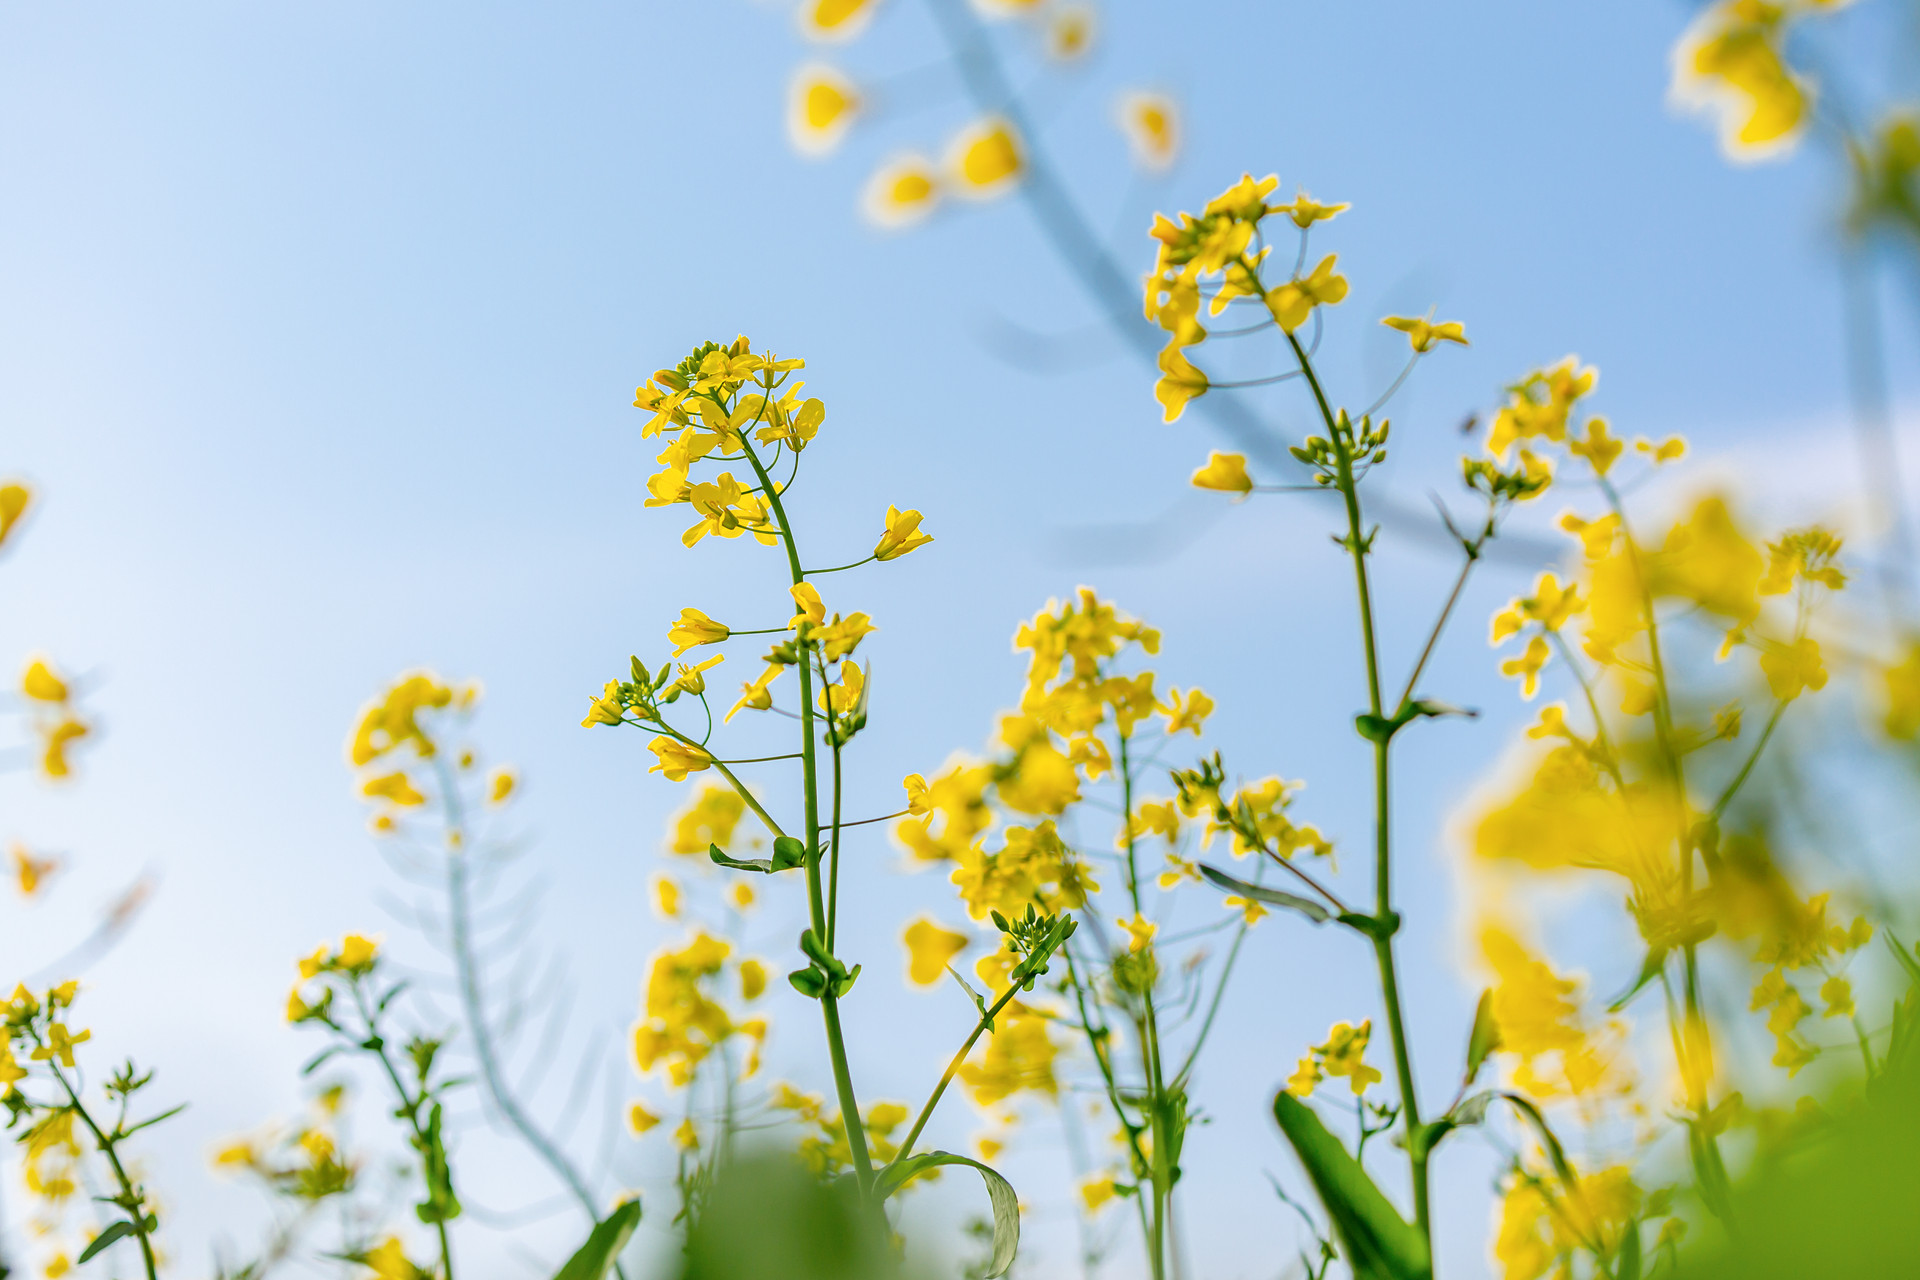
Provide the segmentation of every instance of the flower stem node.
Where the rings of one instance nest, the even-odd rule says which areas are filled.
[[[829,989],[835,998],[844,998],[857,980],[861,966],[856,964],[850,971],[828,950],[814,931],[809,929],[800,934],[799,947],[812,962],[808,967],[789,973],[788,980],[795,989],[809,998],[822,1000]]]

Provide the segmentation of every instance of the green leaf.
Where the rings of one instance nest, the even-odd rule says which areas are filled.
[[[554,1280],[602,1280],[624,1247],[641,1217],[641,1203],[636,1199],[621,1204],[593,1228],[584,1244],[555,1275]]]
[[[803,842],[796,837],[780,836],[774,841],[774,853],[771,864],[773,870],[782,870],[803,866],[806,861],[806,848]]]
[[[786,870],[804,863],[804,852],[796,859],[789,860],[780,846],[783,841],[796,845],[800,842],[789,837],[783,837],[776,841],[775,855],[770,859],[735,859],[726,854],[715,844],[710,844],[709,857],[714,864],[733,869],[768,874]]]
[[[1199,869],[1206,878],[1216,886],[1234,894],[1261,902],[1286,908],[1305,916],[1316,924],[1324,923],[1332,917],[1323,906],[1307,898],[1243,881],[1229,875],[1210,865],[1201,864]]]
[[[1614,1263],[1614,1280],[1641,1280],[1643,1259],[1639,1219],[1629,1219],[1616,1252]]]
[[[1488,989],[1482,993],[1477,1005],[1468,1045],[1464,1084],[1471,1085],[1477,1077],[1486,1060],[1501,1044],[1500,1030],[1492,1012],[1492,990]]]
[[[989,1166],[966,1157],[942,1151],[932,1151],[897,1161],[882,1172],[875,1186],[876,1198],[883,1202],[917,1175],[927,1169],[945,1165],[966,1165],[979,1171],[986,1184],[991,1203],[993,1219],[992,1254],[985,1276],[990,1280],[1004,1274],[1012,1265],[1019,1244],[1020,1225],[1016,1193],[1008,1181]]]
[[[1430,1250],[1422,1235],[1403,1219],[1346,1148],[1324,1126],[1315,1112],[1284,1090],[1274,1100],[1274,1115],[1301,1161],[1341,1239],[1356,1277],[1360,1280],[1430,1280],[1432,1269]]]
[[[125,1220],[119,1220],[112,1223],[90,1242],[77,1259],[77,1264],[84,1264],[118,1241],[136,1234],[136,1228],[132,1222]]]
[[[1650,983],[1661,974],[1667,954],[1667,948],[1657,947],[1649,951],[1633,984],[1609,1005],[1609,1012],[1620,1012]]]
[[[1577,1194],[1579,1190],[1579,1181],[1561,1143],[1551,1129],[1544,1116],[1535,1104],[1521,1095],[1504,1091],[1500,1096],[1527,1118],[1541,1137],[1558,1176],[1569,1191]]]

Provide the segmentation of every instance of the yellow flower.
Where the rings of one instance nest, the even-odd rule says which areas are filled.
[[[1703,12],[1674,49],[1672,94],[1680,103],[1711,111],[1720,117],[1722,149],[1733,159],[1754,161],[1792,148],[1811,113],[1811,89],[1786,64],[1782,50],[1787,34],[1789,7],[1766,0],[1721,0]]]
[[[13,1055],[10,1044],[0,1036],[0,1096],[9,1093],[16,1082],[27,1077],[28,1071],[19,1065]]]
[[[790,139],[798,151],[807,156],[825,155],[833,150],[851,127],[862,106],[861,96],[853,82],[833,67],[816,63],[801,67],[792,80],[789,95],[788,130]]]
[[[723,472],[712,481],[692,484],[686,500],[703,519],[682,534],[682,544],[690,549],[708,535],[724,538],[736,538],[743,532],[752,532],[757,541],[770,545],[777,541],[777,534],[767,527],[767,511],[757,496],[747,492],[731,474]]]
[[[1245,455],[1212,451],[1207,464],[1192,474],[1191,484],[1198,488],[1243,494],[1250,493],[1255,485],[1247,473]]]
[[[1424,353],[1430,350],[1436,341],[1446,341],[1465,346],[1470,345],[1459,322],[1445,322],[1435,325],[1425,318],[1390,316],[1382,320],[1383,325],[1406,333],[1415,352]]]
[[[397,1236],[390,1235],[379,1245],[364,1256],[363,1264],[377,1275],[380,1280],[422,1280],[427,1274],[406,1257],[401,1241]]]
[[[1047,55],[1059,61],[1069,61],[1084,55],[1092,44],[1097,25],[1093,8],[1086,3],[1067,3],[1053,6],[1048,16],[1044,38]]]
[[[874,551],[875,560],[888,561],[904,555],[933,540],[930,535],[919,532],[921,513],[916,510],[902,511],[890,504],[885,522],[885,531]]]
[[[1569,356],[1551,369],[1536,370],[1508,389],[1509,401],[1496,415],[1488,440],[1488,451],[1502,459],[1515,441],[1539,437],[1557,442],[1566,440],[1570,414],[1578,401],[1593,392],[1598,374],[1592,366],[1579,366],[1577,357]]]
[[[1802,637],[1790,644],[1769,648],[1761,654],[1760,665],[1774,696],[1784,702],[1794,699],[1807,689],[1818,691],[1824,687],[1828,678],[1818,643],[1810,637]]]
[[[1522,679],[1522,698],[1529,700],[1537,696],[1540,672],[1549,659],[1550,653],[1546,640],[1536,634],[1530,639],[1524,652],[1519,657],[1505,661],[1500,666],[1501,673],[1508,677]]]
[[[636,1135],[644,1134],[655,1127],[661,1122],[661,1118],[641,1103],[635,1102],[630,1105],[628,1119],[630,1127]]]
[[[1257,900],[1237,895],[1229,895],[1223,898],[1223,905],[1230,909],[1237,909],[1241,911],[1245,924],[1251,926],[1268,914],[1266,907]]]
[[[789,628],[799,629],[803,623],[819,625],[825,622],[825,608],[817,589],[811,583],[803,582],[788,589],[798,611],[789,621]]]
[[[691,1119],[683,1120],[674,1133],[674,1140],[677,1146],[684,1150],[697,1150],[699,1146],[699,1139],[697,1131]]]
[[[410,744],[421,758],[433,757],[437,748],[418,721],[421,712],[448,707],[454,701],[454,691],[430,672],[415,672],[403,676],[389,688],[382,699],[368,704],[363,710],[349,747],[349,758],[355,766],[364,766],[380,756]]]
[[[1019,1092],[1036,1092],[1048,1097],[1057,1096],[1059,1087],[1053,1066],[1059,1049],[1048,1036],[1049,1019],[1014,1001],[1000,1015],[981,1062],[964,1064],[958,1073],[978,1106],[989,1107]]]
[[[1313,201],[1304,190],[1300,190],[1291,204],[1272,207],[1271,212],[1287,214],[1298,228],[1303,230],[1322,220],[1328,220],[1349,209],[1351,205],[1346,203],[1324,205]]]
[[[603,693],[591,702],[589,712],[581,723],[582,727],[591,727],[597,725],[619,726],[625,719],[625,709],[619,697],[619,681],[608,681],[603,689]]]
[[[1381,1073],[1364,1062],[1363,1056],[1370,1037],[1370,1019],[1355,1026],[1342,1022],[1331,1026],[1326,1043],[1311,1047],[1309,1060],[1303,1062],[1295,1077],[1303,1087],[1295,1090],[1294,1081],[1290,1080],[1288,1088],[1299,1096],[1307,1096],[1320,1079],[1326,1077],[1346,1077],[1356,1097],[1382,1078]],[[1309,1070],[1310,1060],[1315,1069]]]
[[[767,971],[763,962],[753,959],[749,959],[742,962],[739,967],[742,998],[748,1001],[754,1000],[764,993],[767,983]]]
[[[1163,172],[1171,166],[1178,154],[1180,136],[1177,106],[1169,96],[1159,93],[1135,91],[1120,95],[1116,109],[1117,123],[1130,148],[1137,163],[1150,172]]]
[[[1295,1071],[1289,1078],[1285,1087],[1287,1092],[1301,1099],[1309,1098],[1316,1087],[1325,1078],[1315,1055],[1311,1052],[1299,1060]]]
[[[754,890],[743,880],[735,880],[729,890],[729,898],[737,910],[745,911],[751,908],[755,902]]]
[[[844,717],[854,714],[862,705],[866,678],[858,665],[850,660],[844,662],[840,670],[840,679],[824,688],[818,696],[819,705],[823,711],[830,711],[835,717]]]
[[[1203,722],[1215,707],[1213,700],[1202,691],[1196,688],[1184,695],[1177,689],[1170,688],[1163,709],[1167,717],[1166,733],[1170,735],[1186,730],[1190,731],[1197,737],[1201,735]]]
[[[706,692],[705,672],[725,661],[723,654],[716,655],[696,665],[678,664],[679,675],[670,688],[698,696]]]
[[[1882,672],[1885,692],[1882,728],[1888,736],[1897,740],[1910,740],[1920,733],[1920,642],[1909,642],[1906,652],[1899,661],[1888,665]]]
[[[702,787],[698,795],[674,816],[671,836],[668,843],[669,852],[680,855],[704,855],[712,844],[727,849],[746,808],[744,799],[729,786],[709,784]]]
[[[1688,445],[1683,436],[1675,435],[1657,443],[1641,436],[1635,439],[1635,450],[1649,455],[1656,466],[1682,458]]]
[[[909,980],[917,986],[932,986],[940,981],[952,960],[967,947],[969,940],[966,935],[943,928],[924,915],[907,927],[902,937],[909,956]]]
[[[800,9],[799,19],[802,32],[810,38],[823,41],[844,41],[858,35],[872,19],[879,0],[805,0]]]
[[[653,886],[656,912],[663,918],[669,920],[677,918],[680,912],[681,891],[678,883],[669,877],[663,875],[654,877]]]
[[[30,1055],[33,1061],[48,1061],[57,1059],[60,1064],[68,1068],[74,1068],[76,1064],[73,1054],[73,1047],[92,1039],[90,1030],[82,1030],[76,1034],[70,1032],[62,1022],[53,1022],[48,1025],[46,1043],[34,1049]]]
[[[22,681],[22,691],[29,699],[50,703],[65,703],[70,695],[67,684],[57,676],[44,659],[34,659],[27,668]]]
[[[657,763],[648,772],[662,772],[669,781],[683,781],[689,773],[702,771],[710,767],[713,758],[704,750],[696,745],[658,734],[649,744],[648,749],[656,755]]]
[[[371,798],[383,798],[397,805],[411,807],[424,804],[425,796],[415,788],[405,772],[396,771],[369,779],[362,786],[362,795]]]
[[[1207,376],[1187,359],[1176,346],[1169,346],[1160,355],[1158,365],[1162,375],[1155,384],[1155,397],[1164,408],[1164,421],[1170,423],[1179,419],[1189,401],[1206,393],[1210,385]]]
[[[945,166],[960,195],[983,200],[1002,194],[1018,181],[1024,171],[1025,162],[1020,143],[1009,121],[996,117],[988,117],[964,128],[949,144]]]
[[[54,858],[40,859],[34,857],[23,846],[16,843],[11,847],[11,856],[14,864],[15,878],[21,894],[26,897],[32,897],[40,888],[44,880],[61,866],[60,860]]]
[[[31,491],[23,485],[11,482],[0,486],[0,545],[4,545],[6,540],[33,500]]]
[[[59,1280],[71,1270],[71,1263],[66,1253],[62,1252],[54,1255],[46,1264],[43,1273],[47,1280]]]
[[[494,770],[490,776],[488,787],[488,803],[497,805],[505,802],[510,796],[517,786],[517,778],[512,770],[503,767]]]
[[[334,962],[341,968],[350,973],[363,974],[372,971],[376,963],[378,947],[377,941],[361,935],[349,934],[344,937]]]
[[[864,189],[861,203],[863,211],[870,221],[883,228],[897,229],[922,221],[934,211],[942,194],[940,179],[934,165],[922,155],[905,153],[888,160],[869,179]]]
[[[677,658],[693,647],[725,641],[732,634],[727,626],[712,619],[697,609],[683,607],[679,619],[669,627],[667,640],[676,646],[671,656]]]
[[[1117,1196],[1117,1187],[1115,1178],[1109,1173],[1088,1178],[1080,1184],[1079,1189],[1084,1209],[1090,1215],[1096,1212]]]
[[[1348,294],[1348,281],[1334,271],[1336,255],[1327,255],[1307,277],[1284,283],[1266,292],[1265,302],[1276,323],[1290,334],[1305,324],[1315,308],[1321,305],[1338,305]]]
[[[863,612],[855,612],[842,619],[837,614],[834,621],[815,632],[813,638],[820,643],[823,657],[829,662],[839,660],[854,651],[863,638],[877,629],[871,623],[869,615]]]
[[[1141,915],[1135,915],[1119,919],[1115,923],[1129,935],[1129,953],[1139,953],[1147,948],[1156,934],[1158,926]]]
[[[1587,422],[1585,439],[1572,438],[1569,443],[1569,452],[1587,460],[1597,476],[1605,476],[1624,448],[1623,442],[1610,436],[1608,423],[1603,419],[1596,417]]]
[[[41,765],[43,773],[50,779],[66,778],[71,772],[71,766],[66,753],[70,743],[87,735],[90,731],[86,724],[71,718],[65,718],[46,731]]]
[[[769,663],[754,681],[743,684],[743,695],[729,710],[723,718],[723,724],[729,722],[741,709],[768,710],[772,705],[771,682],[785,670],[785,664]]]

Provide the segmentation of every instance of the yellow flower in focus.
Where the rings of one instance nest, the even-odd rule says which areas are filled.
[[[1802,637],[1789,644],[1768,648],[1761,654],[1760,665],[1774,696],[1782,701],[1797,699],[1806,690],[1817,691],[1825,687],[1828,677],[1818,643],[1810,637]]]
[[[1149,946],[1157,932],[1158,926],[1141,915],[1135,915],[1119,919],[1115,923],[1129,935],[1129,953],[1139,953]]]
[[[1171,345],[1160,354],[1158,365],[1162,375],[1156,383],[1154,393],[1157,400],[1163,406],[1165,422],[1170,423],[1178,419],[1190,401],[1206,393],[1210,385],[1207,376],[1187,359],[1177,347]]]
[[[883,562],[893,560],[933,541],[932,536],[919,532],[921,513],[916,510],[902,511],[890,504],[885,522],[885,531],[874,551],[874,558]]]
[[[33,897],[40,889],[45,879],[59,869],[61,862],[53,858],[37,859],[23,846],[17,843],[10,848],[16,883],[23,897]]]
[[[488,803],[497,805],[503,803],[511,796],[517,785],[517,777],[512,770],[503,767],[494,770],[490,776],[487,795]]]
[[[1111,1175],[1099,1175],[1087,1179],[1080,1184],[1079,1190],[1085,1212],[1092,1215],[1117,1196],[1117,1186],[1115,1178]]]
[[[1302,1098],[1310,1096],[1315,1086],[1326,1077],[1347,1078],[1352,1091],[1357,1096],[1382,1078],[1379,1071],[1364,1062],[1363,1055],[1370,1038],[1370,1019],[1355,1026],[1343,1022],[1332,1025],[1325,1044],[1312,1046],[1307,1057],[1303,1058],[1287,1086],[1288,1091]]]
[[[728,722],[742,709],[766,710],[772,707],[771,682],[785,670],[785,664],[769,663],[754,681],[743,684],[742,695],[723,717],[723,724]]]
[[[1323,305],[1336,305],[1346,297],[1349,289],[1347,279],[1335,273],[1336,255],[1327,255],[1306,278],[1286,282],[1268,291],[1265,296],[1265,302],[1276,323],[1290,334],[1306,323],[1316,307]]]
[[[878,0],[803,0],[798,15],[802,33],[812,39],[822,41],[845,41],[857,36],[871,21],[878,6]]]
[[[840,679],[823,689],[817,699],[822,711],[829,712],[838,718],[853,715],[862,705],[865,686],[865,677],[859,665],[849,660],[844,662],[840,669]]]
[[[31,504],[32,498],[31,490],[15,481],[0,486],[0,546],[4,544],[14,528]]]
[[[662,772],[669,781],[683,781],[689,773],[702,771],[710,767],[713,759],[703,748],[662,735],[656,735],[647,748],[657,756],[657,762],[648,772]]]
[[[34,659],[27,668],[22,681],[22,691],[27,698],[46,703],[65,703],[69,697],[68,685],[55,673],[44,659]]]
[[[1470,345],[1464,333],[1463,325],[1458,322],[1444,322],[1436,325],[1425,318],[1390,316],[1382,320],[1382,325],[1407,333],[1413,350],[1417,353],[1427,353],[1439,341],[1451,342],[1464,346]]]
[[[661,1118],[641,1103],[635,1102],[630,1105],[628,1116],[629,1126],[636,1135],[644,1134],[654,1128],[661,1122]]]
[[[662,875],[654,878],[652,885],[656,912],[664,919],[677,919],[680,913],[681,890],[677,882],[669,877]]]
[[[871,623],[869,615],[863,612],[855,612],[842,619],[836,616],[834,621],[818,630],[813,638],[820,643],[822,655],[827,662],[838,661],[855,650],[863,638],[877,629]]]
[[[619,697],[620,686],[618,681],[608,681],[603,689],[603,693],[591,702],[588,714],[581,723],[582,727],[592,727],[596,725],[618,726],[625,721],[625,709]]]
[[[799,69],[792,80],[789,92],[788,127],[789,137],[797,151],[806,156],[822,156],[836,148],[856,119],[862,105],[860,93],[854,83],[835,68],[822,64],[809,64]]]
[[[1019,180],[1026,166],[1020,143],[1009,121],[990,116],[965,128],[949,144],[945,166],[959,194],[973,199],[988,199],[1002,194]]]
[[[667,638],[670,643],[676,646],[671,656],[677,658],[693,647],[725,641],[732,634],[727,626],[712,619],[697,609],[683,608],[677,621],[670,626]]]
[[[1159,93],[1135,91],[1122,94],[1116,105],[1117,123],[1131,150],[1135,160],[1142,168],[1154,173],[1165,172],[1178,156],[1180,138],[1177,106],[1169,96]]]
[[[889,229],[901,228],[920,222],[930,215],[938,205],[942,192],[939,175],[931,162],[919,154],[905,153],[887,161],[870,177],[864,189],[861,203],[864,214],[876,225]]]
[[[1068,3],[1054,5],[1047,17],[1044,41],[1048,56],[1058,61],[1071,61],[1084,55],[1091,47],[1097,28],[1095,13],[1091,5],[1084,3]]]
[[[798,629],[804,623],[819,625],[825,622],[825,608],[817,589],[811,583],[803,582],[788,589],[798,611],[789,621],[789,628]]]
[[[954,958],[967,947],[969,940],[966,935],[942,927],[928,917],[922,916],[907,927],[902,937],[909,956],[909,980],[916,985],[925,987],[937,984]]]
[[[1244,495],[1252,491],[1255,485],[1247,473],[1245,455],[1212,451],[1207,464],[1193,473],[1190,483],[1197,488],[1236,493]]]
[[[678,664],[679,675],[670,689],[682,691],[695,696],[703,695],[706,687],[705,672],[722,663],[725,659],[723,654],[716,655],[698,664]]]

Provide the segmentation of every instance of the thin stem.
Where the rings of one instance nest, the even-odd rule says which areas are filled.
[[[148,1280],[157,1280],[157,1265],[145,1219],[145,1196],[133,1183],[117,1154],[116,1141],[103,1131],[88,1111],[71,1083],[60,1069],[56,1057],[48,1056],[47,1067],[70,1100],[70,1108],[94,1137],[98,1150],[106,1158],[127,1203],[121,1206],[127,1213],[129,1221],[140,1247],[144,1269]],[[34,1038],[37,1045],[43,1043],[35,1031]]]
[[[370,1049],[379,1061],[401,1102],[398,1113],[408,1123],[423,1157],[423,1179],[426,1175],[424,1159],[433,1146],[420,1120],[420,1109],[427,1097],[423,1080],[421,1094],[417,1097],[410,1094],[387,1052],[385,1042],[378,1032],[375,1016],[359,983],[356,979],[350,986],[368,1033],[361,1047]],[[441,1253],[443,1280],[454,1280],[449,1233],[445,1220],[434,1222]]]
[[[1472,571],[1478,560],[1478,552],[1476,548],[1468,553],[1444,605],[1407,680],[1396,709],[1396,715],[1405,711],[1410,704],[1417,684],[1461,596]]]
[[[963,1044],[953,1057],[939,1081],[923,1105],[914,1122],[895,1155],[885,1168],[891,1169],[909,1156],[917,1140],[945,1091],[965,1061],[982,1033],[990,1027],[995,1016],[1020,993],[1019,985],[1012,985],[981,1016]]]
[[[786,833],[731,770],[726,763],[710,756],[708,761],[724,777],[746,804],[767,827],[776,838],[784,837]],[[653,723],[666,734],[690,746],[699,746],[699,744],[663,721],[657,720]]]
[[[877,554],[871,554],[862,560],[829,568],[804,570],[804,576],[815,576],[828,573],[839,572],[859,567],[878,559]]]
[[[1767,721],[1762,733],[1737,774],[1728,784],[1712,808],[1710,816],[1715,822],[1719,819],[1752,772],[1781,719],[1788,704],[1784,701],[1778,701]]]
[[[1246,923],[1240,926],[1222,969],[1214,994],[1195,1040],[1174,1079],[1174,1088],[1184,1088],[1206,1041],[1222,1003],[1227,984],[1250,928]]]

